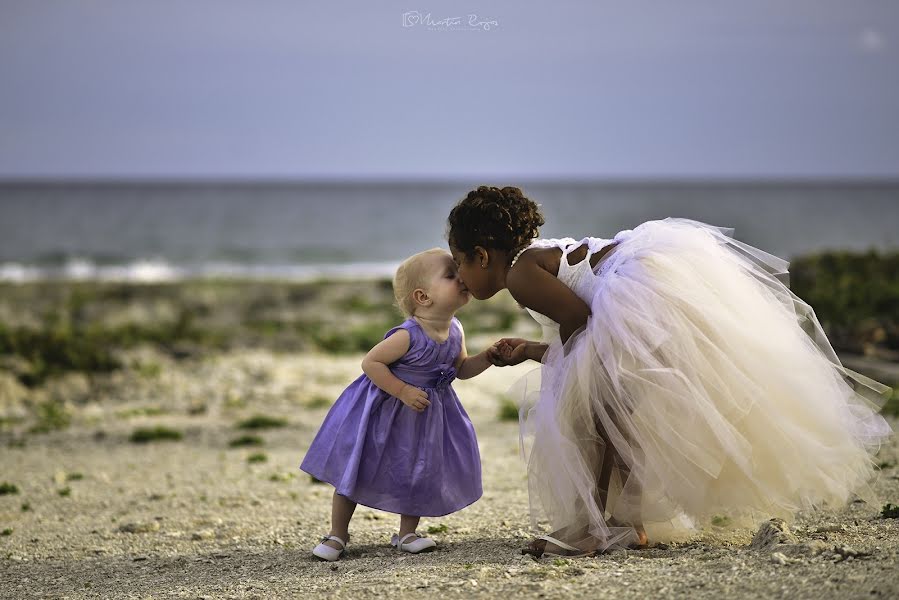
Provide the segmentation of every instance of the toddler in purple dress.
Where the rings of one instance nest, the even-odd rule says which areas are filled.
[[[320,559],[332,561],[343,555],[349,538],[348,525],[357,503],[401,515],[399,533],[393,536],[392,545],[413,554],[435,548],[435,542],[415,532],[421,516],[441,516],[463,509],[482,495],[480,458],[474,428],[450,384],[454,378],[466,379],[478,375],[492,364],[488,351],[468,357],[465,347],[464,332],[454,313],[469,301],[469,292],[461,281],[451,255],[440,248],[413,255],[399,266],[393,282],[396,299],[407,320],[391,330],[366,356],[361,364],[364,373],[341,394],[327,415],[299,468],[333,487],[331,531],[312,552]]]

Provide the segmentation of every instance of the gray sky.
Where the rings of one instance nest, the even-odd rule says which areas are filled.
[[[132,176],[145,177],[498,177],[899,177],[899,3],[894,0],[715,0],[535,2],[489,0],[474,2],[172,1],[0,0],[0,177]],[[415,10],[437,22],[450,17],[497,22],[490,29],[423,25],[402,15]]]

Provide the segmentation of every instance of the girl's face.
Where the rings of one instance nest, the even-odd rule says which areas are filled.
[[[434,256],[429,268],[432,272],[427,292],[429,297],[433,300],[435,306],[455,311],[465,305],[470,299],[469,291],[459,276],[459,272],[451,256],[445,255]]]
[[[486,256],[482,256],[477,250],[473,256],[469,257],[463,252],[451,245],[450,248],[453,260],[458,269],[458,273],[461,280],[471,294],[476,298],[480,300],[489,298],[495,294],[497,290],[492,287],[489,277],[489,269],[481,267],[481,263],[486,259]]]

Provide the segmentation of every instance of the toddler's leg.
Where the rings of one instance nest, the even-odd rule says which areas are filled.
[[[335,536],[347,542],[349,541],[348,526],[350,521],[356,507],[356,503],[343,496],[338,494],[335,489],[332,499],[331,529],[329,535]],[[333,541],[326,542],[326,544],[336,549],[340,549],[340,545]]]
[[[392,536],[391,545],[401,550],[415,554],[432,550],[436,547],[436,543],[430,538],[419,536],[415,531],[420,521],[420,516],[406,515],[401,515],[400,524],[400,531],[398,535]],[[407,535],[410,538],[404,540]]]
[[[403,536],[404,536],[410,533],[414,533],[420,521],[421,516],[401,515],[399,536],[401,540]]]

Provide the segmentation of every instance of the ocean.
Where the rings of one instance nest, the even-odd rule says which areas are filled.
[[[401,258],[420,250],[445,245],[445,220],[452,206],[479,182],[334,182],[0,182],[0,281],[29,281],[46,279],[164,281],[195,277],[221,277],[293,280],[389,276]],[[841,182],[512,182],[542,206],[546,221],[541,237],[613,237],[617,231],[632,228],[645,220],[677,216],[735,228],[735,237],[785,259],[827,249],[896,250],[899,246],[899,182],[863,183]]]

